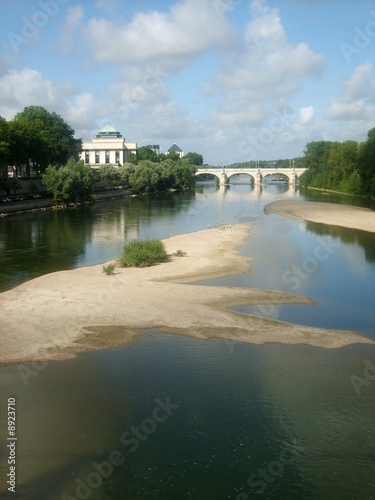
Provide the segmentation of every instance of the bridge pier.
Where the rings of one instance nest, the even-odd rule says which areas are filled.
[[[262,182],[262,176],[259,169],[258,170],[256,173],[255,178],[255,184],[256,186],[260,186]]]
[[[224,168],[220,176],[220,185],[222,186],[227,185],[228,181],[228,178],[226,174]]]

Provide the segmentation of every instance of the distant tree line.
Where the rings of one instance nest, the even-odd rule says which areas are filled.
[[[49,165],[61,166],[67,163],[68,159],[72,157],[77,160],[82,147],[82,141],[73,137],[75,132],[56,112],[50,112],[40,106],[28,106],[9,121],[0,116],[0,177],[8,177],[8,164],[16,167],[16,177],[24,176],[28,177],[33,173],[37,175],[43,174]]]
[[[143,146],[138,148],[136,158],[130,162],[137,163],[143,160],[148,160],[154,163],[162,163],[167,160],[178,161],[180,157],[174,150],[166,154],[159,154],[154,151],[150,146]],[[193,152],[188,152],[190,153],[185,154],[183,158],[186,163],[200,167],[199,166],[203,165],[203,155]]]
[[[368,132],[368,136],[366,141],[362,143],[349,140],[344,142],[316,141],[307,144],[300,166],[309,168],[301,177],[300,180],[303,186],[337,191],[349,194],[370,196],[375,197],[375,127]]]
[[[294,168],[301,167],[301,158],[295,158],[291,159],[266,160],[253,160],[246,162],[236,162],[225,166],[225,168]]]

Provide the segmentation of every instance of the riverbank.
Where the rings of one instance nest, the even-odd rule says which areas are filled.
[[[248,272],[250,264],[249,259],[239,254],[237,248],[244,243],[250,233],[249,227],[242,224],[231,224],[170,238],[164,241],[167,251],[171,255],[180,249],[187,253],[184,257],[172,256],[170,262],[147,268],[116,268],[115,276],[107,276],[102,271],[102,265],[52,273],[32,280],[1,294],[0,314],[2,318],[1,327],[0,362],[7,363],[35,360],[54,360],[74,357],[79,352],[90,351],[124,345],[136,341],[140,334],[136,330],[140,328],[158,328],[167,333],[188,335],[203,339],[218,337],[230,340],[258,344],[270,342],[289,344],[307,344],[319,347],[336,348],[358,343],[375,344],[375,342],[354,333],[296,325],[234,312],[227,308],[244,305],[279,304],[283,303],[310,304],[313,308],[313,301],[305,297],[289,293],[256,289],[188,284],[192,281]]]
[[[369,232],[375,232],[375,212],[369,209],[353,206],[338,204],[319,202],[295,200],[280,200],[267,205],[264,210],[266,214],[272,213],[288,217],[297,220],[303,220],[320,223],[356,229]]]
[[[75,206],[80,205],[79,203],[66,207],[66,205],[60,204],[56,205],[52,198],[40,198],[42,199],[23,200],[25,201],[2,203],[0,209],[0,217],[30,213],[40,212],[48,210],[55,210],[64,209]],[[83,202],[85,203],[93,203],[132,196],[132,192],[129,190],[115,190],[113,191],[106,191],[95,193],[93,201]]]

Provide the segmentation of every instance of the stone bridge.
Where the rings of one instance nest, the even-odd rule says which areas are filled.
[[[261,184],[264,178],[270,175],[279,175],[284,178],[286,177],[289,184],[295,184],[302,173],[303,173],[308,169],[304,168],[232,168],[199,168],[195,175],[198,176],[202,174],[211,174],[217,177],[219,180],[220,185],[226,185],[231,177],[240,174],[245,174],[250,176],[255,184],[257,185]]]

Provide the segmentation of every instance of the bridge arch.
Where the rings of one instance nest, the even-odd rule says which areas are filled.
[[[237,175],[241,175],[246,176],[250,178],[250,184],[256,183],[255,182],[255,176],[248,172],[238,171],[232,171],[228,169],[226,170],[227,180],[228,182],[233,177]]]
[[[286,173],[278,171],[273,171],[267,172],[263,171],[262,179],[266,181],[267,177],[274,176],[282,177],[282,179],[284,179],[289,183],[291,183],[292,180],[290,176]]]
[[[288,179],[288,184],[295,185],[299,178],[307,169],[305,168],[238,168],[234,169],[228,168],[202,168],[197,170],[195,175],[198,176],[202,174],[211,174],[218,178],[221,185],[227,184],[229,178],[236,174],[246,174],[253,178],[256,185],[261,184],[263,178],[269,175],[282,175]]]
[[[199,180],[199,176],[207,175],[208,174],[216,178],[218,181],[219,183],[221,180],[220,171],[218,172],[210,170],[211,171],[206,170],[208,171],[198,171],[195,173],[195,177]]]

